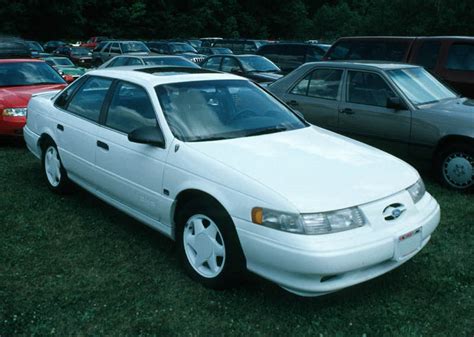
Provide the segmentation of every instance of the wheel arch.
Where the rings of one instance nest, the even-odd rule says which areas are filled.
[[[209,193],[199,189],[192,188],[188,188],[183,190],[178,193],[172,206],[171,211],[170,219],[172,220],[174,232],[176,225],[176,218],[179,211],[181,209],[190,201],[196,199],[205,200],[210,203],[216,206],[221,208],[230,216],[228,209],[215,197]]]
[[[459,143],[465,143],[470,144],[474,147],[474,138],[469,136],[461,135],[446,135],[439,140],[435,148],[434,155],[434,159],[436,160],[438,155],[443,148],[449,145]]]
[[[39,137],[37,142],[37,146],[40,151],[40,154],[43,150],[43,147],[49,142],[56,144],[56,143],[53,137],[47,132],[43,132],[40,137]]]

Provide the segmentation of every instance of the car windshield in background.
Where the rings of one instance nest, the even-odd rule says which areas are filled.
[[[436,79],[424,69],[420,67],[410,68],[390,70],[386,72],[414,105],[420,105],[437,102],[445,99],[456,98],[457,95]]]
[[[197,53],[196,49],[194,49],[191,45],[184,43],[180,43],[178,44],[174,44],[170,45],[171,48],[173,53],[179,53],[186,52]]]
[[[238,80],[216,80],[210,81],[187,82],[161,85],[156,87],[156,92],[165,116],[174,135],[182,141],[199,141],[229,139],[278,132],[306,127],[306,124],[302,121],[292,112],[267,93],[248,81]]]
[[[51,59],[54,63],[55,64],[61,66],[74,66],[74,64],[70,59],[66,58],[54,58],[56,59]]]
[[[160,65],[173,66],[181,66],[188,67],[199,68],[199,66],[192,62],[187,60],[180,57],[155,57],[153,58],[145,58],[144,60],[147,65],[157,65],[162,66]]]
[[[248,56],[239,58],[245,70],[251,72],[279,72],[280,70],[277,66],[267,59],[259,56]]]
[[[44,52],[44,50],[42,46],[39,43],[35,42],[26,42],[27,45],[30,50],[40,52]]]
[[[16,62],[12,63],[0,63],[0,86],[23,86],[45,84],[61,84],[65,83],[61,76],[52,68],[48,64],[41,62]]]
[[[71,54],[75,55],[86,56],[91,55],[91,51],[89,49],[83,48],[72,48],[71,50]]]
[[[149,50],[144,43],[138,42],[130,42],[126,43],[122,43],[121,45],[123,53],[142,52],[149,52]]]

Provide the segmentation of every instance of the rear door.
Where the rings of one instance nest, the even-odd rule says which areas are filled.
[[[284,99],[288,105],[301,112],[307,121],[313,124],[332,130],[337,130],[338,126],[338,109],[341,97],[343,69],[321,68],[316,68],[299,80],[285,95]]]
[[[63,164],[70,177],[75,180],[94,189],[97,183],[97,173],[95,165],[95,160],[96,138],[99,131],[99,117],[102,110],[105,98],[112,83],[111,79],[93,76],[78,80],[79,82],[73,84],[59,96],[54,105],[65,113],[57,114],[57,122],[55,126],[58,143],[58,147]]]
[[[398,97],[397,93],[380,74],[375,72],[354,70],[349,70],[346,75],[344,89],[344,99],[339,108],[339,130],[343,133],[353,138],[387,151],[398,156],[406,156],[408,152],[408,146],[410,138],[411,116],[411,110],[398,110],[387,108],[387,101],[388,97]]]
[[[167,151],[166,149],[144,144],[133,143],[128,140],[128,133],[140,127],[149,126],[159,127],[157,121],[155,110],[146,89],[138,85],[122,81],[118,81],[114,87],[107,107],[104,112],[99,129],[95,141],[96,164],[99,172],[99,191],[115,201],[153,219],[161,221],[163,209],[162,179]]]

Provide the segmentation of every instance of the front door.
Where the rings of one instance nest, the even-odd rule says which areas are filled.
[[[159,147],[143,144],[133,143],[128,140],[128,133],[138,128],[148,126],[159,127],[152,103],[146,90],[140,86],[126,82],[119,81],[115,87],[110,103],[103,118],[103,124],[97,137],[96,158],[96,165],[100,175],[100,179],[98,191],[117,202],[154,220],[159,221],[163,218],[163,201],[162,180],[167,150]]]
[[[411,118],[411,111],[407,109],[398,110],[387,108],[387,99],[390,97],[397,97],[397,95],[382,76],[376,73],[372,72],[349,70],[346,77],[345,94],[345,99],[339,108],[339,129],[341,133],[364,142],[398,156],[406,157],[408,153],[408,146],[410,138]]]

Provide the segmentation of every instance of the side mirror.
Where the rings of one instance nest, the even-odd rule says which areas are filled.
[[[157,127],[141,127],[134,130],[128,134],[128,141],[132,142],[151,145],[163,148],[165,147],[165,142],[163,134],[161,130]]]
[[[390,109],[399,110],[406,110],[407,108],[405,104],[400,98],[401,97],[388,97],[387,100],[386,107]]]

